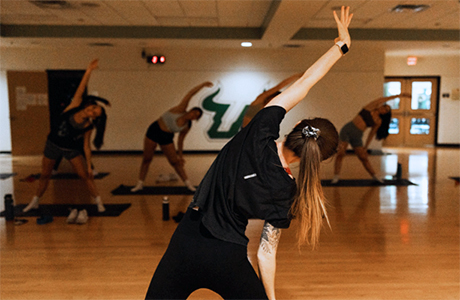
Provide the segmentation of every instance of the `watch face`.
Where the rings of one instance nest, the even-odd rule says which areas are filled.
[[[345,43],[341,48],[343,54],[346,54],[349,50],[347,45]]]

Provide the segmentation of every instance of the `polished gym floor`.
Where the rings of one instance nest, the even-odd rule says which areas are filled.
[[[450,177],[460,177],[460,150],[453,148],[436,148],[420,149],[384,148],[384,155],[370,155],[371,163],[389,178],[396,173],[398,162],[402,167],[402,177],[416,184],[410,186],[324,187],[329,203],[329,216],[332,228],[324,228],[319,246],[314,252],[305,246],[299,251],[295,243],[295,221],[290,229],[283,230],[278,252],[276,282],[277,299],[460,299],[459,246],[459,183]],[[107,177],[95,181],[105,203],[132,203],[119,217],[90,217],[87,223],[82,225],[66,224],[66,217],[55,217],[51,223],[38,226],[36,217],[29,217],[27,223],[18,226],[0,217],[1,267],[0,299],[143,299],[151,277],[177,224],[174,220],[162,221],[162,195],[113,196],[110,192],[121,184],[135,185],[141,159],[141,155],[95,155],[93,160],[97,171],[110,173]],[[0,155],[0,173],[17,173],[12,177],[0,181],[1,196],[11,193],[16,204],[27,204],[32,198],[37,182],[21,181],[31,174],[40,173],[41,157]],[[52,180],[40,204],[90,203],[89,196],[81,180]],[[187,154],[186,168],[192,182],[198,185],[216,154]],[[342,179],[369,179],[355,155],[345,156]],[[160,185],[154,181],[161,175],[174,172],[163,155],[156,155],[145,185]],[[247,234],[251,241],[248,248],[248,257],[257,270],[256,253],[262,222],[254,220],[248,226]],[[184,211],[191,200],[191,195],[170,195],[169,199],[171,216]],[[197,290],[189,299],[221,299],[215,293],[205,290]],[[323,179],[332,178],[333,162],[325,162],[322,167]],[[68,162],[63,162],[58,172],[72,172]],[[163,185],[181,185],[180,180],[160,184]],[[3,211],[3,200],[0,207]]]

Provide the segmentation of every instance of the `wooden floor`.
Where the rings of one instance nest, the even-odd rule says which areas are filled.
[[[279,248],[276,287],[277,299],[459,299],[459,199],[459,185],[448,176],[460,176],[459,149],[438,149],[383,149],[387,155],[371,156],[371,163],[384,174],[391,176],[396,173],[396,166],[399,161],[403,168],[403,176],[418,185],[407,187],[326,187],[332,230],[325,229],[322,234],[320,247],[314,252],[304,247],[300,253],[295,244],[295,228],[283,231]],[[132,203],[131,207],[118,217],[92,217],[85,225],[68,225],[65,217],[56,217],[52,223],[37,226],[36,218],[28,218],[28,223],[19,226],[0,218],[1,266],[1,299],[143,299],[153,272],[177,224],[173,221],[161,221],[161,196],[112,196],[110,192],[120,184],[135,185],[141,156],[133,155],[118,156],[104,155],[93,158],[99,172],[111,172],[108,176],[96,182],[105,203]],[[18,173],[14,177],[0,181],[1,195],[13,193],[16,204],[29,203],[37,184],[20,181],[30,174],[40,172],[41,157],[14,157],[0,154],[0,173]],[[41,203],[89,203],[88,195],[80,180],[53,180]],[[186,167],[193,183],[197,185],[215,156],[211,154],[187,155]],[[342,178],[369,178],[355,156],[351,155],[345,158]],[[248,255],[253,265],[262,222],[251,220],[247,233],[250,239]],[[162,155],[155,158],[147,181],[147,185],[154,185],[158,174],[173,172]],[[171,215],[184,211],[192,196],[170,196]],[[191,299],[220,299],[211,291],[199,290],[192,295]],[[332,162],[323,165],[323,178],[332,178]],[[66,163],[61,166],[61,172],[69,171],[71,167]],[[3,200],[0,207],[3,211]]]

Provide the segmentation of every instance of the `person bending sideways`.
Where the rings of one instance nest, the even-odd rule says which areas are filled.
[[[410,97],[411,94],[403,94],[379,98],[369,103],[355,116],[353,120],[344,125],[340,131],[339,136],[340,140],[337,154],[335,159],[334,176],[331,182],[333,184],[338,183],[343,160],[348,146],[350,144],[364,167],[374,180],[383,183],[383,181],[376,173],[369,161],[367,150],[369,145],[375,136],[377,140],[384,140],[389,134],[389,127],[391,119],[391,108],[386,102],[395,98]],[[372,128],[363,147],[362,139],[364,131],[368,128]]]
[[[330,121],[320,118],[300,120],[282,143],[275,143],[279,136],[280,124],[286,113],[298,104],[315,84],[321,79],[349,48],[351,40],[347,29],[352,18],[348,8],[342,7],[340,19],[334,11],[339,34],[335,44],[322,56],[292,85],[272,100],[236,135],[224,146],[201,182],[185,215],[172,237],[169,245],[155,271],[146,295],[146,299],[185,299],[194,291],[200,288],[210,289],[226,299],[275,299],[275,284],[276,254],[282,228],[288,228],[292,218],[299,222],[299,246],[307,241],[313,248],[317,244],[322,223],[328,221],[320,179],[320,163],[334,154],[338,143],[338,133]],[[265,221],[262,232],[258,254],[259,277],[248,260],[247,255],[248,238],[244,234],[249,219],[260,219]],[[299,173],[297,185],[290,172],[288,165],[299,161]]]
[[[96,127],[96,135],[94,143],[98,149],[102,144],[106,121],[105,108],[98,104],[99,101],[109,106],[109,102],[105,99],[93,96],[83,96],[86,87],[92,71],[98,67],[98,60],[96,59],[90,63],[76,91],[70,104],[64,109],[57,122],[51,126],[51,129],[46,142],[42,164],[42,169],[35,195],[31,201],[23,210],[24,213],[32,209],[38,209],[40,198],[47,189],[53,168],[57,160],[63,157],[69,161],[77,174],[85,183],[97,206],[99,212],[104,212],[105,208],[103,204],[95,183],[91,166],[91,151],[90,140],[92,132]]]
[[[196,189],[188,178],[184,168],[185,161],[183,158],[183,144],[186,136],[190,130],[192,125],[192,121],[200,119],[203,113],[200,107],[194,107],[187,111],[187,107],[193,96],[205,87],[211,87],[214,85],[210,82],[204,82],[189,91],[178,105],[165,112],[160,118],[150,125],[144,138],[143,158],[141,164],[138,182],[130,191],[135,192],[142,190],[144,186],[144,182],[154,155],[155,150],[158,145],[166,156],[169,162],[189,190],[195,191]],[[173,141],[175,133],[179,133],[178,143],[178,149],[177,154]]]

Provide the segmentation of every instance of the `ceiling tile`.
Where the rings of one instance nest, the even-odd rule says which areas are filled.
[[[175,0],[161,1],[154,1],[144,0],[143,2],[145,5],[149,10],[155,17],[183,17],[185,16],[181,6],[180,6],[179,2]]]
[[[178,1],[184,12],[185,16],[191,17],[195,17],[216,18],[217,16],[217,8],[216,1],[206,0],[196,0],[192,1],[188,0]]]
[[[158,22],[142,1],[104,1],[105,4],[120,15],[125,20],[131,25],[141,25],[145,26],[149,25],[153,26],[158,25]]]

